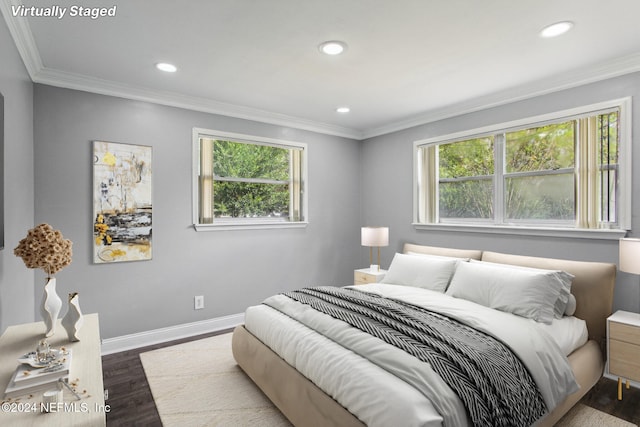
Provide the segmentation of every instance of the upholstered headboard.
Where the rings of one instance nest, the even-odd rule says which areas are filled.
[[[616,274],[616,265],[607,263],[578,261],[515,255],[476,250],[468,250],[434,247],[406,243],[403,249],[405,253],[410,252],[464,258],[479,259],[483,261],[537,268],[565,271],[575,276],[572,282],[571,292],[576,298],[576,309],[575,316],[586,321],[590,339],[595,340],[603,350],[606,337],[606,318],[612,313],[613,296]]]
[[[426,246],[408,243],[404,243],[403,253],[419,253],[433,255],[445,256],[459,258],[466,258],[480,260],[483,252],[479,250],[470,250],[446,248],[430,246]]]

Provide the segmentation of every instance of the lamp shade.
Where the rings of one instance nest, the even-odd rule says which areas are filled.
[[[389,231],[388,227],[362,227],[361,232],[361,242],[362,246],[377,247],[381,247],[388,246],[389,242]]]
[[[640,239],[634,238],[622,238],[619,243],[619,268],[621,271],[635,274],[640,274]]]

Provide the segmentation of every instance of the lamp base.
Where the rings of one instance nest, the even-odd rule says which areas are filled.
[[[380,267],[379,265],[371,264],[370,267],[370,271],[373,272],[378,272],[380,271]]]

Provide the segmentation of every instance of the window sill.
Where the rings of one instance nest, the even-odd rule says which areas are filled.
[[[617,240],[626,236],[626,231],[618,229],[596,229],[590,230],[584,229],[541,227],[508,226],[469,224],[430,224],[412,223],[417,230],[430,230],[477,233],[518,235],[529,236],[540,236],[553,237],[594,239],[605,240]]]
[[[295,228],[306,228],[309,222],[240,222],[236,223],[230,222],[221,222],[223,223],[207,224],[194,224],[195,231],[219,231],[242,230],[276,229]]]

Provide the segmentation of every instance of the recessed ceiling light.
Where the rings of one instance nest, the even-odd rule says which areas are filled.
[[[156,66],[157,69],[165,72],[169,72],[172,73],[177,71],[177,67],[175,65],[168,63],[157,63]]]
[[[569,21],[564,21],[562,22],[555,23],[546,27],[541,30],[540,35],[545,38],[549,38],[558,36],[563,34],[569,31],[573,27],[573,23]]]
[[[346,50],[347,46],[345,42],[339,41],[327,41],[320,44],[319,47],[320,52],[329,55],[338,55],[342,53]]]
[[[343,107],[338,107],[336,108],[336,112],[341,113],[348,113],[350,112],[350,108],[345,106],[341,106]]]

